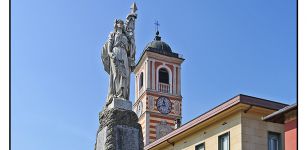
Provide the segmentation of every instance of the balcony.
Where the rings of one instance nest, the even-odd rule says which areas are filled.
[[[167,84],[159,82],[158,85],[158,91],[161,92],[166,93],[170,93],[170,88],[169,84]]]

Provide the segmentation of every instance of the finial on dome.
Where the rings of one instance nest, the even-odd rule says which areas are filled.
[[[154,40],[160,41],[161,39],[161,37],[159,35],[159,28],[158,28],[160,25],[158,21],[154,21],[156,22],[154,23],[156,26],[156,35]]]
[[[154,39],[154,40],[159,41],[161,41],[161,37],[159,35],[159,31],[157,31],[156,34],[155,38]]]

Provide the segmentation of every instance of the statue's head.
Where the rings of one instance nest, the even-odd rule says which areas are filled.
[[[114,25],[114,29],[115,31],[119,30],[123,30],[124,28],[124,21],[120,19],[116,19]]]

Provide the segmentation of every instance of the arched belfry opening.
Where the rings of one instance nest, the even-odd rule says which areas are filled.
[[[160,92],[169,93],[170,91],[170,83],[168,82],[170,82],[169,78],[170,80],[170,75],[167,69],[165,68],[160,68],[158,71],[158,91]]]
[[[168,71],[164,68],[160,68],[159,71],[159,83],[169,84],[169,75]]]

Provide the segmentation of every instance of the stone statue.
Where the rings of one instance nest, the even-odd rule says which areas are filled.
[[[135,2],[131,7],[131,11],[126,18],[126,21],[116,19],[114,25],[114,31],[109,34],[109,38],[102,48],[102,60],[105,71],[109,74],[109,89],[105,107],[103,109],[99,114],[99,127],[96,136],[95,150],[143,150],[144,148],[142,128],[138,122],[138,118],[136,114],[132,109],[132,103],[129,99],[130,81],[130,75],[135,67],[135,55],[136,51],[134,31],[135,27],[135,21],[137,17],[136,10],[137,10]]]
[[[136,50],[134,33],[135,25],[135,21],[137,17],[136,10],[137,10],[135,2],[131,7],[131,11],[126,18],[126,22],[116,18],[114,25],[114,31],[110,33],[107,41],[104,45],[102,49],[102,60],[104,67],[105,71],[109,74],[110,79],[109,80],[109,87],[107,99],[107,105],[112,102],[112,98],[118,98],[122,99],[129,100],[130,86],[130,75],[133,70],[135,66],[135,52]]]

